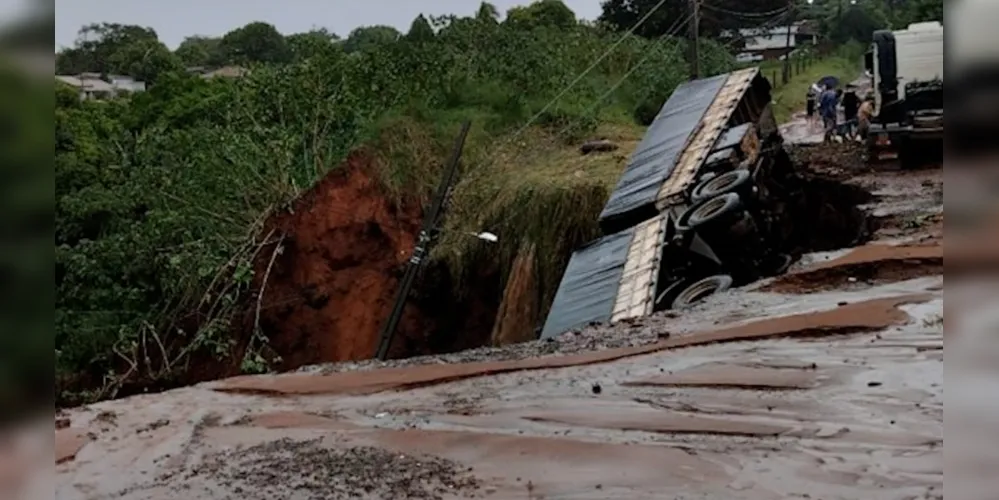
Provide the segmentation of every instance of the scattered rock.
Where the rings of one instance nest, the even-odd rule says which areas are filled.
[[[197,469],[188,471],[183,479],[189,479],[199,474],[210,473],[221,481],[244,491],[244,500],[296,497],[334,499],[363,498],[390,498],[435,499],[448,495],[456,495],[463,498],[475,497],[482,482],[471,473],[471,469],[450,460],[432,456],[412,456],[373,447],[328,448],[321,445],[321,439],[298,441],[285,439],[211,456]]]
[[[602,388],[600,384],[596,383],[593,383],[591,389],[594,395],[595,394],[601,394],[602,392]]]
[[[152,431],[168,425],[170,424],[170,421],[166,419],[159,419],[147,425],[136,430],[136,433],[142,433]]]

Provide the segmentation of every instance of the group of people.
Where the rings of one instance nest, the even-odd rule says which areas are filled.
[[[837,137],[847,139],[862,140],[866,138],[874,108],[874,100],[873,95],[869,94],[861,101],[854,86],[848,85],[845,92],[834,85],[828,84],[822,85],[815,83],[809,88],[806,103],[806,112],[809,122],[813,124],[816,122],[816,112],[823,125],[825,141],[830,141]],[[843,111],[843,121],[839,122],[839,110],[841,104]]]

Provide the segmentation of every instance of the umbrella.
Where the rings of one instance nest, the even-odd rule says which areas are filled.
[[[825,76],[818,80],[817,84],[823,87],[833,88],[837,88],[839,85],[839,79],[834,76]]]

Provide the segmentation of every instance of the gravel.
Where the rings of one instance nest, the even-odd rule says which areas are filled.
[[[298,369],[297,372],[327,374],[342,372],[369,370],[390,367],[398,367],[434,364],[455,364],[460,363],[517,360],[547,356],[557,356],[625,347],[649,345],[668,335],[664,326],[664,319],[671,317],[668,313],[664,315],[622,322],[614,325],[596,324],[584,329],[571,331],[551,339],[526,342],[502,347],[484,347],[452,353],[383,361],[375,360],[365,360],[306,366]]]
[[[442,499],[445,495],[473,498],[479,497],[480,481],[470,469],[450,460],[432,456],[412,456],[373,447],[330,448],[321,445],[321,439],[298,441],[288,438],[210,456],[196,469],[187,474],[181,484],[171,483],[172,487],[184,489],[185,484],[200,476],[206,476],[235,493],[240,500],[287,498],[302,498],[328,500],[366,498],[404,498],[418,500]]]

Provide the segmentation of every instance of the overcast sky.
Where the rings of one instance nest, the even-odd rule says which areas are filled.
[[[346,36],[354,27],[377,24],[392,25],[404,31],[418,14],[435,15],[447,14],[472,15],[480,4],[478,0],[160,0],[55,0],[56,12],[56,48],[72,45],[81,26],[96,22],[112,22],[153,27],[162,41],[173,49],[188,35],[220,35],[253,21],[263,21],[272,24],[282,33],[288,34],[324,27],[341,36]],[[600,11],[600,0],[563,0],[581,19],[595,19]],[[529,4],[531,0],[492,0],[502,14],[511,6]],[[26,0],[0,0],[0,2],[19,3]]]

